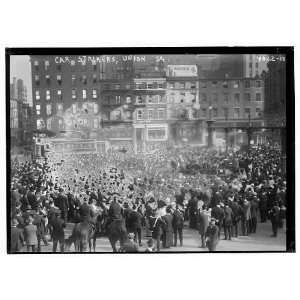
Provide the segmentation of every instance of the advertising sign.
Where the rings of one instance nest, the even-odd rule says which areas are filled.
[[[197,66],[195,65],[168,65],[168,69],[167,74],[169,77],[193,77],[197,76]]]

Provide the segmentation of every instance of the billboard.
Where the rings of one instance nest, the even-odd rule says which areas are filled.
[[[168,65],[167,72],[167,76],[172,77],[196,77],[197,75],[197,66],[195,65]]]

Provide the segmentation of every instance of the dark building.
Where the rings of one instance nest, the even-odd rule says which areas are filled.
[[[268,71],[264,72],[263,76],[265,84],[265,115],[268,125],[280,125],[285,122],[286,116],[286,64],[284,60],[277,60],[275,61],[269,61],[267,65],[268,67]]]
[[[29,145],[32,141],[32,133],[33,129],[32,125],[32,109],[27,102],[27,90],[24,84],[22,79],[18,79],[14,76],[13,81],[10,85],[10,119],[11,141],[11,146],[22,146]]]

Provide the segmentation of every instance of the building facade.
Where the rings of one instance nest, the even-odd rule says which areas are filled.
[[[198,64],[180,65],[167,64],[171,59],[158,56],[119,56],[100,56],[96,57],[80,56],[57,57],[53,56],[31,56],[33,100],[36,128],[40,130],[46,129],[55,133],[57,142],[57,150],[72,151],[90,150],[95,151],[112,148],[124,151],[149,152],[172,143],[193,142],[204,145],[207,141],[207,121],[213,119],[215,124],[245,124],[250,118],[252,122],[261,122],[264,99],[264,83],[259,79],[246,79],[242,77],[223,76],[206,78],[199,74]],[[230,57],[219,63],[224,73],[234,61]],[[236,61],[237,68],[233,72],[240,72],[240,58]]]
[[[261,59],[263,57],[265,57],[265,55],[250,54],[246,54],[245,56],[244,54],[244,70],[243,77],[248,78],[260,77],[264,71],[267,71],[268,67],[267,68],[267,63],[266,61]]]

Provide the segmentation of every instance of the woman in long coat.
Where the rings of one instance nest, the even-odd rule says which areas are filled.
[[[173,242],[173,227],[172,225],[173,217],[171,213],[171,207],[167,207],[166,214],[161,218],[163,219],[165,224],[164,225],[163,243],[163,247],[165,248],[169,248],[172,246]]]
[[[210,211],[208,210],[206,210],[205,206],[203,206],[203,210],[199,210],[198,215],[198,222],[197,222],[199,234],[201,239],[201,248],[205,248],[206,247],[205,242],[205,234],[207,229],[209,225],[210,217]]]

